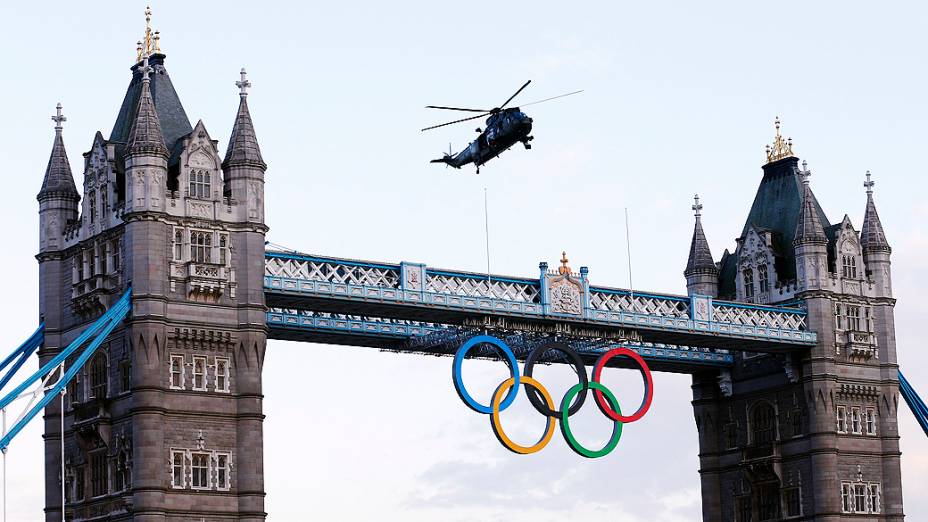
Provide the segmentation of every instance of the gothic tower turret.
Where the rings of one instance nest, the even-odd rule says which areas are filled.
[[[40,191],[37,196],[40,209],[40,253],[62,250],[64,245],[63,239],[65,229],[69,222],[74,222],[78,216],[78,202],[80,198],[76,188],[62,136],[62,123],[67,119],[62,114],[62,106],[59,102],[56,107],[57,114],[51,118],[56,123],[53,146]]]
[[[880,297],[892,298],[891,272],[891,264],[890,260],[891,248],[887,241],[882,225],[873,200],[873,187],[875,183],[871,179],[871,174],[867,170],[865,186],[867,195],[866,208],[861,233],[861,243],[867,274],[875,286],[876,295]]]
[[[828,258],[827,247],[828,241],[821,221],[818,214],[818,206],[809,184],[810,171],[805,170],[797,174],[803,177],[802,197],[799,215],[793,242],[798,286],[800,290],[811,290],[825,287],[828,272]]]
[[[697,193],[694,197],[695,202],[692,208],[695,213],[695,222],[688,260],[684,273],[687,283],[687,292],[691,295],[695,294],[714,297],[718,297],[718,280],[719,272],[713,258],[701,224],[701,212],[702,206]]]

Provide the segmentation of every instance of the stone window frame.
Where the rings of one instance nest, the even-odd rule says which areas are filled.
[[[864,409],[863,420],[863,430],[866,435],[871,436],[877,436],[876,417],[876,409],[872,407],[868,407]]]
[[[186,359],[185,355],[181,354],[171,353],[169,359],[169,388],[175,390],[182,390],[186,389]],[[174,383],[174,376],[175,374],[180,376],[180,385],[176,386]],[[180,371],[175,373],[174,366],[174,361],[180,361],[179,365]]]
[[[215,473],[210,473],[211,477],[215,476],[215,481],[211,484],[214,484],[217,491],[228,491],[231,489],[232,479],[232,451],[213,451],[212,467]],[[224,469],[219,465],[220,457],[224,457],[226,464],[224,467],[225,473],[225,483],[223,486],[220,482],[219,475],[220,469]]]
[[[190,480],[189,478],[190,489],[201,491],[210,490],[212,484],[211,480],[212,456],[210,451],[202,450],[192,451],[189,451],[190,471]],[[200,471],[204,469],[204,466],[200,466],[196,465],[196,460],[201,457],[205,459],[205,485],[201,486],[196,486],[196,480]],[[204,475],[200,475],[201,479]]]
[[[734,498],[733,506],[734,512],[734,516],[733,518],[735,522],[750,522],[752,519],[752,500],[750,495],[739,495]]]
[[[224,266],[230,266],[231,262],[230,234],[227,232],[217,232],[216,244],[217,252],[217,263]]]
[[[881,489],[881,483],[877,482],[866,482],[859,480],[855,482],[847,481],[841,482],[841,509],[843,514],[880,514],[882,506]]]
[[[127,357],[118,363],[120,386],[119,395],[125,394],[131,391],[131,362]]]
[[[191,389],[195,391],[207,391],[208,387],[208,358],[204,355],[195,355],[192,357],[191,372]],[[198,374],[197,369],[197,362],[202,361],[202,373]],[[197,378],[199,375],[202,379],[202,387],[197,387]]]
[[[760,399],[755,402],[751,406],[748,413],[748,425],[749,445],[754,446],[760,445],[775,444],[780,440],[778,426],[778,413],[777,406],[768,400]],[[772,432],[770,440],[758,444],[757,437],[757,426],[755,426],[755,414],[761,407],[769,407],[772,412],[770,419],[771,425],[769,429]]]
[[[89,219],[89,223],[93,224],[96,220],[97,211],[96,198],[96,190],[90,190],[87,195],[88,201]]]
[[[188,172],[188,197],[198,199],[212,199],[212,173],[209,169],[197,168],[191,168]]]
[[[858,406],[854,406],[850,408],[851,429],[850,433],[855,435],[859,435],[863,434],[863,428],[861,412],[861,408]]]
[[[184,227],[173,227],[172,252],[172,259],[176,262],[183,262],[187,235]]]
[[[106,351],[98,351],[92,358],[89,365],[88,379],[90,385],[88,398],[93,399],[106,399],[109,394],[109,363]],[[97,397],[98,391],[102,391],[102,395]]]
[[[88,467],[90,471],[90,499],[102,497],[109,494],[109,471],[110,465],[108,456],[106,454],[106,449],[104,448],[91,452],[88,456]],[[102,491],[98,490],[98,486],[102,487]],[[98,473],[103,473],[101,478]]]
[[[881,483],[868,483],[867,492],[867,500],[869,512],[872,514],[880,514],[882,505],[881,490]]]
[[[191,228],[187,234],[190,256],[189,261],[194,263],[203,264],[213,264],[214,231],[206,229],[195,229]]]
[[[782,514],[783,518],[788,519],[801,517],[803,512],[802,505],[802,489],[798,486],[792,486],[783,488],[781,495],[783,505],[782,508]],[[798,512],[794,514],[790,514],[789,508],[791,507],[788,501],[788,494],[795,492],[798,509]]]
[[[755,294],[755,290],[754,285],[755,279],[752,267],[747,267],[743,269],[741,274],[743,279],[744,295],[745,299],[750,300],[754,298]]]
[[[858,272],[856,255],[845,253],[842,256],[842,277],[846,279],[857,279]]]
[[[768,293],[770,289],[769,280],[769,273],[768,268],[766,263],[762,263],[757,266],[758,270],[757,278],[759,287],[759,293],[763,294]]]
[[[171,485],[172,489],[186,489],[188,469],[187,449],[171,448],[169,451],[169,472],[171,479]],[[181,483],[177,485],[176,478],[176,473],[178,466],[176,459],[180,457],[181,461],[179,466],[180,470]]]
[[[231,359],[228,357],[224,357],[216,356],[214,359],[214,391],[218,393],[231,393]],[[225,370],[223,374],[220,374],[220,362],[224,363]],[[224,377],[224,386],[221,387],[219,382],[220,376]]]
[[[836,428],[837,433],[842,434],[848,434],[847,407],[843,405],[836,406]]]

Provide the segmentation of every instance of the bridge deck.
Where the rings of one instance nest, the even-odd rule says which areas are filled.
[[[639,292],[616,288],[590,286],[585,269],[567,276],[548,271],[543,263],[539,279],[521,278],[438,269],[415,263],[392,264],[314,256],[293,252],[267,251],[264,284],[268,307],[456,325],[473,324],[480,321],[496,323],[557,324],[575,328],[597,328],[605,331],[634,333],[644,342],[716,348],[774,352],[814,344],[817,336],[806,328],[805,311],[798,307],[768,306],[714,300],[708,298]],[[567,278],[577,286],[580,306],[567,312],[552,301],[551,286]]]

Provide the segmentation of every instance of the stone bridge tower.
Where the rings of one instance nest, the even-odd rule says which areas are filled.
[[[107,140],[98,131],[84,157],[83,196],[76,189],[63,142],[60,109],[52,152],[40,193],[40,313],[48,332],[40,356],[43,362],[58,352],[131,285],[133,296],[132,312],[66,390],[64,489],[67,520],[129,520],[156,521],[265,520],[264,506],[261,371],[267,338],[263,286],[265,165],[256,139],[247,102],[248,79],[241,70],[239,107],[224,160],[202,121],[191,127],[166,70],[158,35],[148,25],[117,120]],[[61,521],[60,411],[57,400],[45,410],[46,520]]]
[[[873,199],[870,173],[866,177],[866,206],[860,234],[846,215],[838,224],[830,224],[810,188],[808,167],[794,156],[791,142],[780,137],[778,121],[776,139],[768,151],[762,179],[734,253],[726,251],[715,264],[700,223],[698,200],[696,224],[685,274],[689,293],[737,300],[747,304],[801,304],[807,310],[806,325],[818,334],[818,344],[811,349],[767,354],[739,352],[730,371],[696,374],[693,380],[693,406],[699,435],[703,520],[734,522],[785,520],[845,521],[854,520],[902,521],[903,515],[897,411],[899,400],[889,248]]]

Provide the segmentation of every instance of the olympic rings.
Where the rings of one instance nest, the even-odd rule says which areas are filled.
[[[581,408],[585,400],[589,386],[584,363],[578,353],[562,342],[551,342],[532,350],[526,359],[524,367],[524,377],[531,377],[536,359],[546,351],[551,350],[556,350],[568,356],[579,378],[582,392],[577,402],[569,408],[568,415],[573,415]],[[537,390],[527,389],[528,399],[536,410],[543,415],[557,417],[561,417],[561,412],[553,410],[553,407],[547,407],[541,402]]]
[[[513,442],[504,432],[499,420],[501,394],[513,386],[514,378],[509,378],[499,385],[493,395],[492,404],[492,411],[490,418],[493,431],[499,441],[508,449],[519,454],[530,454],[539,451],[546,446],[553,436],[557,419],[553,416],[546,416],[547,421],[545,431],[537,443],[531,446],[521,446]],[[538,391],[543,396],[548,408],[553,410],[554,406],[553,400],[547,390],[536,380],[526,375],[522,377],[521,382],[527,388],[531,387]]]
[[[569,389],[562,401],[561,428],[562,433],[570,448],[581,456],[589,458],[598,458],[607,455],[617,446],[622,434],[623,421],[614,421],[613,432],[608,442],[602,449],[595,451],[589,450],[581,445],[575,438],[569,428],[569,412],[565,411],[566,406],[581,389],[581,384],[578,384]],[[610,390],[599,382],[590,382],[589,387],[595,390],[604,393],[612,404],[615,410],[621,411],[617,400]]]
[[[455,356],[452,369],[452,377],[457,393],[467,406],[480,413],[487,414],[492,414],[492,407],[483,405],[475,401],[468,393],[463,383],[461,372],[463,360],[470,349],[479,344],[486,343],[498,347],[506,357],[506,362],[509,367],[511,376],[515,383],[512,390],[500,406],[499,410],[505,410],[516,398],[520,381],[517,363],[514,353],[503,341],[495,337],[487,335],[480,335],[471,338],[459,348]]]
[[[452,368],[452,377],[457,394],[467,406],[476,411],[490,415],[490,423],[496,437],[504,447],[518,454],[529,454],[538,452],[548,444],[553,436],[556,422],[561,420],[561,431],[569,447],[583,457],[598,458],[606,455],[615,449],[621,437],[624,424],[639,420],[649,409],[653,396],[653,381],[647,364],[637,353],[625,347],[615,348],[605,353],[596,361],[591,379],[587,379],[586,368],[580,355],[565,343],[551,342],[532,350],[526,360],[524,374],[520,379],[519,370],[515,355],[509,346],[498,338],[487,335],[479,335],[468,340],[456,352]],[[471,397],[464,386],[461,374],[463,361],[469,351],[481,343],[491,344],[502,350],[511,375],[497,387],[488,406],[480,404]],[[641,406],[631,415],[623,416],[617,398],[600,380],[602,371],[608,361],[617,356],[625,356],[637,363],[643,380],[645,391]],[[520,384],[525,386],[528,397],[534,408],[546,417],[545,431],[539,440],[531,446],[522,446],[512,441],[503,429],[500,420],[500,412],[506,409],[515,400]],[[588,450],[576,440],[569,426],[569,417],[582,408],[588,389],[593,389],[597,404],[602,413],[614,421],[612,434],[606,444],[599,450]],[[567,391],[560,404],[560,410],[555,410],[555,405],[549,393],[543,385],[532,377],[532,369],[538,358],[549,350],[556,350],[567,356],[578,375],[580,381]],[[576,403],[571,405],[576,397]]]
[[[602,393],[597,389],[593,391],[597,404],[602,412],[610,418],[619,422],[628,423],[639,420],[649,409],[653,396],[653,381],[649,368],[641,356],[626,347],[619,347],[605,353],[598,359],[594,367],[592,381],[599,384],[602,370],[607,362],[615,356],[625,356],[630,358],[638,364],[641,373],[644,386],[644,397],[637,411],[632,415],[624,416],[619,412],[613,410],[607,405]]]

